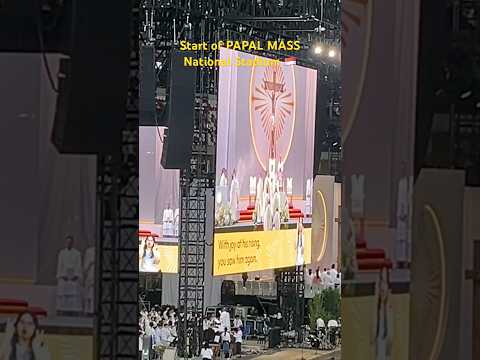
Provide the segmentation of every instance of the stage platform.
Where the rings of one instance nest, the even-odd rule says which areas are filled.
[[[215,232],[221,233],[234,232],[260,231],[264,229],[262,224],[254,224],[250,221],[243,221],[229,226],[219,227],[215,227]],[[293,229],[297,227],[298,220],[291,219],[287,222],[282,223],[281,229]],[[311,228],[312,220],[311,218],[304,218],[303,220],[304,228]]]

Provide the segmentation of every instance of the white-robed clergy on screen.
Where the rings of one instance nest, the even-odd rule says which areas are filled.
[[[304,256],[304,233],[303,222],[302,218],[300,218],[298,223],[297,224],[297,233],[296,254],[296,266],[301,266],[305,263]]]
[[[59,252],[57,267],[57,312],[80,313],[82,310],[82,290],[81,286],[82,276],[82,259],[80,251],[79,251],[73,247],[73,237],[69,235],[66,239],[66,247]]]
[[[174,221],[174,211],[170,206],[170,204],[168,204],[166,209],[164,209],[163,214],[162,228],[163,236],[175,236]]]
[[[240,197],[240,187],[239,182],[236,176],[236,171],[234,168],[230,189],[230,205],[233,218],[233,221],[236,222],[239,220],[239,215],[240,211],[239,207]]]

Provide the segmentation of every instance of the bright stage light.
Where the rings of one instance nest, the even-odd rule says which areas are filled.
[[[320,55],[323,51],[322,47],[318,45],[314,47],[314,53],[318,55]]]
[[[329,50],[328,55],[330,58],[336,57],[335,56],[335,52],[332,48],[332,50]]]

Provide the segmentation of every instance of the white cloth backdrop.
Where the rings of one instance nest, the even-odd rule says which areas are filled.
[[[95,244],[96,230],[95,226],[96,206],[96,155],[60,155],[50,141],[52,128],[54,123],[56,104],[56,95],[50,86],[45,71],[41,68],[41,108],[38,146],[39,176],[38,180],[39,192],[39,203],[42,210],[39,212],[38,253],[38,259],[51,259],[51,261],[43,261],[37,265],[37,282],[43,284],[55,284],[56,263],[58,252],[64,247],[66,234],[71,234],[75,239],[74,247],[81,251],[83,259],[84,252],[89,246]],[[59,56],[51,55],[48,61],[54,75],[57,71]]]
[[[82,253],[89,243],[93,243],[95,232],[96,159],[92,156],[59,155],[50,140],[55,115],[56,93],[51,89],[40,54],[0,54],[0,95],[2,99],[1,143],[0,162],[5,166],[0,179],[0,197],[5,211],[2,215],[2,244],[6,250],[0,260],[0,272],[2,278],[8,277],[10,281],[21,280],[32,280],[42,284],[55,284],[57,254],[64,245],[65,234],[72,234],[76,240],[76,246]],[[54,79],[58,68],[59,55],[48,55],[48,60]]]

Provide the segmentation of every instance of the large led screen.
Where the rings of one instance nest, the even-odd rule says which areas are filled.
[[[179,220],[179,171],[164,169],[161,164],[161,158],[163,146],[163,135],[166,128],[158,127],[140,126],[139,143],[140,150],[139,163],[139,259],[139,272],[159,272],[176,273],[178,269],[178,242]]]
[[[271,62],[264,66],[240,67],[234,66],[220,67],[219,81],[215,207],[214,260],[214,275],[224,275],[309,264],[311,260],[311,227],[315,120],[317,77],[316,70],[284,62]],[[256,56],[228,49],[221,49],[220,59],[241,57],[263,65],[268,62],[255,61]]]

